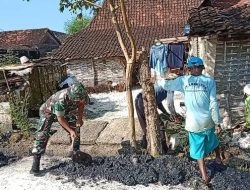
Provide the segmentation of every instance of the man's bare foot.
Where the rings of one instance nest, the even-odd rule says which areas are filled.
[[[210,182],[212,180],[207,176],[201,179],[205,180],[204,181],[207,186]]]

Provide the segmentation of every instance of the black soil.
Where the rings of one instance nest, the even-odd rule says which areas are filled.
[[[19,158],[16,156],[8,156],[4,155],[1,151],[0,154],[0,167],[7,165],[14,162],[15,160],[16,162]]]
[[[116,157],[92,157],[92,163],[85,164],[75,163],[71,161],[62,162],[58,166],[51,168],[50,172],[55,175],[63,175],[74,181],[79,178],[89,179],[93,180],[104,179],[111,181],[117,181],[130,186],[138,184],[147,185],[151,183],[156,183],[164,185],[177,185],[179,184],[186,185],[201,189],[201,180],[197,180],[200,176],[197,163],[186,158],[181,158],[171,155],[166,155],[155,159],[147,155],[121,155]],[[250,172],[240,172],[228,167],[216,168],[210,160],[207,164],[209,174],[212,178],[211,183],[213,189],[224,190],[233,190],[237,189],[246,190],[250,189]]]

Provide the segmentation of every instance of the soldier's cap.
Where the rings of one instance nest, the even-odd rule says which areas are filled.
[[[87,92],[84,86],[80,83],[77,83],[73,84],[73,85],[69,87],[69,96],[74,99],[77,100],[86,100],[87,102],[88,98]]]
[[[197,67],[198,66],[204,66],[203,61],[201,58],[197,57],[190,57],[190,59],[188,61],[188,66],[187,64],[188,68],[191,68],[195,66]]]

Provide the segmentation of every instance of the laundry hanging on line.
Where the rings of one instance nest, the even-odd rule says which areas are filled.
[[[150,61],[149,59],[150,68],[152,68],[157,71],[155,72],[162,73],[166,72],[168,67],[167,62],[167,56],[168,46],[167,46],[164,44],[160,44],[158,45],[153,45],[150,50]]]
[[[174,44],[168,44],[168,52],[167,59],[168,67],[171,68],[182,68],[184,63],[184,58],[185,48],[183,43],[176,43]]]
[[[162,43],[158,45],[156,44],[151,47],[150,52],[150,58],[149,62],[150,68],[154,69],[155,71],[159,73],[163,73],[167,71],[169,67],[170,68],[172,69],[175,68],[182,68],[184,63],[184,54],[185,48],[183,43],[181,42],[177,43],[163,44]]]

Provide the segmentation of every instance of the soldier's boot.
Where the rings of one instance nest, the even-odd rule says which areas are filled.
[[[40,164],[41,154],[34,154],[32,166],[31,171],[30,169],[30,174],[39,174],[40,170]]]

